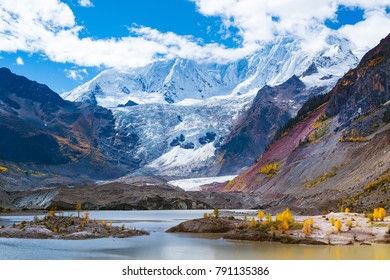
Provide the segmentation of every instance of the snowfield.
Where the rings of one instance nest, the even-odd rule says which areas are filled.
[[[232,179],[236,177],[238,175],[228,175],[230,176],[210,177],[200,178],[196,178],[177,180],[169,181],[168,183],[175,186],[179,187],[186,191],[199,191],[201,185],[208,184],[216,182],[217,183],[221,183],[232,180]]]

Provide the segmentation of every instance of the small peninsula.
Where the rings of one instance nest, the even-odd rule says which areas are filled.
[[[369,245],[377,243],[390,243],[390,221],[383,208],[374,209],[374,214],[367,214],[349,213],[348,208],[346,212],[332,213],[310,217],[308,216],[298,216],[294,217],[288,209],[281,213],[277,213],[275,219],[270,215],[260,211],[257,216],[248,218],[246,216],[242,219],[233,216],[227,217],[220,217],[217,215],[206,215],[202,218],[184,222],[167,230],[167,232],[194,233],[219,233],[223,239],[238,240],[261,241],[269,241],[293,244],[322,245]]]

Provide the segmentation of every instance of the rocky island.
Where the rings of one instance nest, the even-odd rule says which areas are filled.
[[[54,211],[51,211],[41,219],[35,217],[33,221],[23,221],[12,226],[0,226],[0,238],[15,238],[48,239],[65,239],[72,240],[91,239],[111,237],[121,238],[144,235],[149,235],[149,233],[145,231],[132,228],[126,228],[124,225],[120,226],[113,226],[111,221],[108,222],[89,219],[89,213],[87,212],[82,216],[64,216],[61,212],[56,214]]]

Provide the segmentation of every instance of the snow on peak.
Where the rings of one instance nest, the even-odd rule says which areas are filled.
[[[300,78],[307,87],[322,87],[330,89],[342,75],[358,64],[358,58],[351,52],[352,46],[348,41],[330,34],[326,40],[327,44],[317,51],[313,52],[305,51],[300,41],[290,37],[284,37],[267,44],[261,49],[252,55],[230,64],[204,64],[191,60],[178,58],[169,60],[159,60],[142,67],[122,69],[111,69],[104,71],[88,82],[61,96],[66,100],[88,102],[110,108],[116,118],[116,129],[122,133],[137,135],[137,146],[129,148],[129,153],[144,166],[143,170],[162,175],[201,175],[205,168],[215,160],[215,151],[229,133],[240,114],[248,108],[258,90],[265,85],[273,86],[284,82],[294,75]]]

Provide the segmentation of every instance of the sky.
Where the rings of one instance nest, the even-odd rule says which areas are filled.
[[[228,63],[249,55],[279,36],[293,36],[302,40],[305,46],[313,51],[322,46],[326,34],[335,33],[350,40],[357,50],[367,50],[373,47],[390,32],[390,0],[182,0],[109,0],[0,0],[0,67],[8,67],[14,72],[47,85],[57,92],[68,91],[91,79],[103,70],[114,67],[136,67],[145,65],[157,59],[188,58],[201,62]]]

